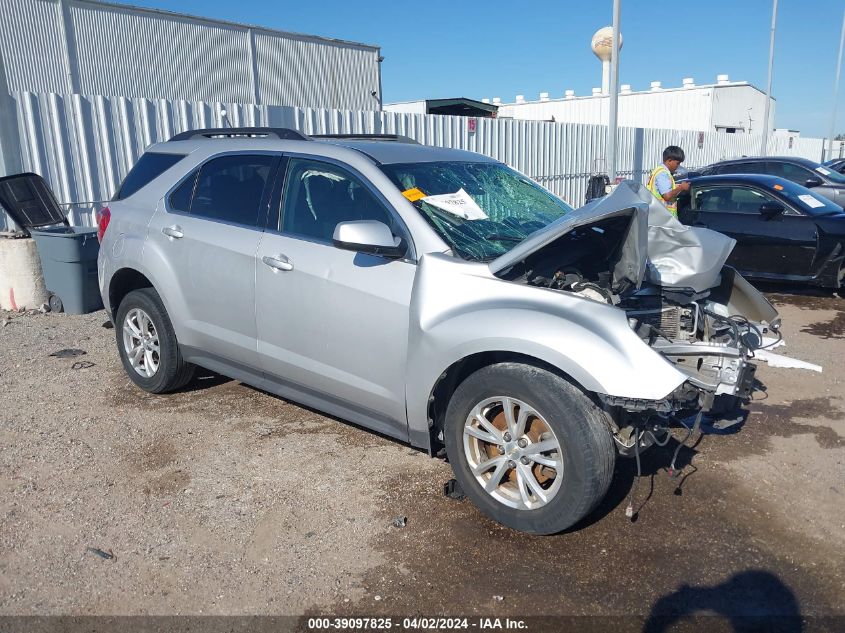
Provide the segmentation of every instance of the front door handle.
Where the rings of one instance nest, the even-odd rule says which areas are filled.
[[[180,226],[176,225],[171,226],[162,228],[162,233],[171,238],[177,239],[181,239],[184,235],[182,231]]]
[[[281,254],[276,257],[266,256],[262,256],[262,262],[269,267],[275,270],[290,271],[294,268],[292,263],[287,256]]]

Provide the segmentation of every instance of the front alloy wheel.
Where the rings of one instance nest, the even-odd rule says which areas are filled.
[[[498,501],[510,507],[526,510],[536,509],[549,503],[559,491],[563,477],[563,458],[560,443],[550,426],[536,410],[521,400],[505,396],[496,396],[482,401],[475,405],[466,420],[464,428],[464,448],[466,459],[475,478],[485,491]]]
[[[456,478],[466,494],[480,510],[493,519],[513,529],[536,534],[550,534],[570,528],[592,511],[607,492],[614,469],[615,450],[607,414],[583,391],[563,376],[543,368],[520,362],[501,362],[479,369],[462,381],[451,396],[445,415],[443,431],[447,455]]]

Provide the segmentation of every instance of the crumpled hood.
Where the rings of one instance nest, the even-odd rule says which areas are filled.
[[[490,271],[495,274],[512,266],[573,230],[612,217],[627,214],[632,218],[619,259],[613,271],[614,282],[626,278],[638,285],[644,280],[663,287],[691,288],[696,292],[702,292],[718,284],[720,273],[735,244],[733,239],[708,229],[683,225],[642,184],[631,181],[624,181],[618,185],[612,194],[589,203],[534,233],[510,251],[490,262]]]

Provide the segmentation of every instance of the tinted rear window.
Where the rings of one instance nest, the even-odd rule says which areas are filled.
[[[127,198],[185,157],[185,154],[177,154],[148,152],[143,154],[127,175],[114,198],[116,200]]]
[[[735,163],[719,166],[718,170],[713,172],[717,174],[761,174],[766,173],[763,162],[742,162],[740,163]]]

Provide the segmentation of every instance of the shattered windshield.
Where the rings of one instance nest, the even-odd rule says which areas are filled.
[[[529,179],[499,163],[455,162],[436,162],[382,165],[381,168],[435,229],[458,256],[471,260],[491,260],[510,250],[530,234],[572,211],[571,207]]]

